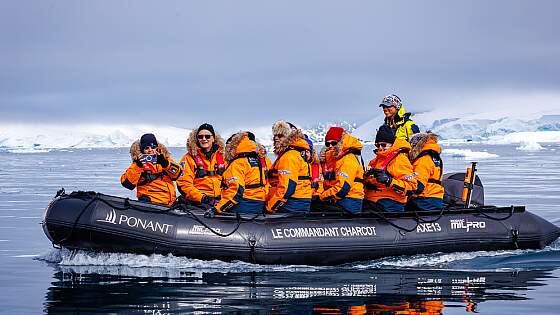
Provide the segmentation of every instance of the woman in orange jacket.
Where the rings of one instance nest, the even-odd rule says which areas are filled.
[[[266,192],[266,180],[263,166],[265,158],[258,153],[258,146],[252,133],[248,132],[239,132],[231,137],[228,141],[226,146],[224,155],[228,165],[223,175],[221,198],[215,207],[210,208],[205,214],[205,217],[212,217],[216,214],[224,212],[253,213],[261,213],[265,204]]]
[[[284,121],[278,121],[272,127],[274,138],[274,152],[277,156],[268,174],[270,186],[266,208],[267,212],[309,212],[311,203],[312,192],[311,187],[311,171],[310,166],[306,158],[306,154],[309,150],[309,146],[301,130],[291,127],[290,124]]]
[[[169,206],[174,203],[176,194],[175,191],[174,181],[178,178],[181,172],[181,167],[172,160],[165,146],[157,142],[156,137],[152,134],[144,134],[139,141],[135,141],[131,146],[130,153],[133,162],[122,175],[120,179],[122,185],[126,188],[132,190],[136,188],[138,200],[146,202],[150,202]]]
[[[437,135],[428,131],[427,133],[418,133],[411,137],[410,142],[412,148],[409,154],[410,161],[411,161],[415,172],[418,176],[418,187],[409,198],[408,203],[411,208],[421,210],[441,210],[443,206],[444,189],[442,185],[443,169],[443,163],[440,156],[441,152],[441,148],[437,142]]]
[[[325,143],[326,151],[324,157],[324,166],[322,170],[324,179],[323,184],[324,190],[320,195],[320,200],[324,202],[332,202],[341,207],[346,211],[355,214],[362,212],[362,205],[364,196],[363,181],[364,170],[358,158],[361,152],[363,146],[358,139],[345,132],[343,128],[337,127],[331,127],[328,131],[325,137]]]
[[[215,133],[213,126],[207,123],[205,123],[190,133],[186,144],[187,152],[182,158],[180,163],[183,169],[183,173],[177,181],[177,186],[180,193],[189,201],[196,205],[201,204],[206,204],[211,206],[216,205],[220,197],[222,176],[225,169],[224,154],[224,143],[219,134]]]
[[[386,211],[397,212],[401,212],[405,210],[405,206],[407,199],[407,195],[416,190],[418,186],[417,177],[408,158],[408,153],[411,149],[410,145],[406,140],[399,138],[395,139],[393,132],[388,126],[382,125],[379,129],[376,136],[375,143],[377,149],[375,150],[376,156],[373,160],[369,162],[366,173],[365,188],[366,207],[381,208]]]

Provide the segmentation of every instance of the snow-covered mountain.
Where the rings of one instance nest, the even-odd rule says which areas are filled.
[[[540,134],[539,139],[544,142],[556,142],[560,141],[560,122],[560,109],[558,114],[549,114],[529,113],[521,114],[479,113],[466,115],[459,117],[440,116],[435,112],[429,112],[417,114],[412,117],[417,123],[422,131],[430,130],[438,134],[443,139],[459,139],[481,141],[488,141],[494,143],[519,143],[529,139],[525,133],[525,138],[521,136],[514,136],[514,134],[531,132]],[[365,123],[357,127],[353,134],[364,141],[372,141],[375,137],[376,130],[383,122],[383,115],[378,115]]]
[[[155,134],[159,141],[170,147],[184,147],[187,137],[191,130],[168,126],[146,125],[109,125],[91,124],[44,124],[0,124],[0,149],[92,148],[127,147],[144,133],[150,132]],[[514,143],[525,143],[529,147],[536,147],[535,142],[560,142],[560,108],[557,113],[540,114],[536,113],[513,114],[493,113],[478,113],[460,116],[444,116],[435,112],[416,113],[413,117],[422,130],[432,130],[445,139],[479,140],[497,144]],[[354,123],[344,121],[321,123],[301,128],[316,143],[322,142],[329,127],[334,125],[343,127],[363,141],[373,141],[377,129],[383,122],[383,115],[378,115],[358,126]],[[257,137],[258,141],[266,146],[272,146],[272,132],[270,126],[248,126],[247,129],[253,131]],[[221,135],[226,137],[239,130],[224,130]]]

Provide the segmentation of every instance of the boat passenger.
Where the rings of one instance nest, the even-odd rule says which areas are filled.
[[[186,144],[187,152],[182,158],[180,162],[183,169],[183,173],[177,181],[177,187],[182,196],[189,202],[195,205],[203,204],[212,206],[216,205],[220,197],[221,189],[222,175],[225,169],[224,155],[224,142],[220,135],[216,133],[212,125],[204,123],[190,133]]]
[[[425,210],[441,210],[443,206],[444,189],[442,185],[443,167],[443,163],[440,156],[441,152],[441,148],[437,142],[438,135],[430,132],[418,133],[411,137],[410,142],[412,148],[409,153],[409,157],[413,167],[414,171],[418,176],[418,187],[409,198],[408,204],[412,209]]]
[[[272,128],[274,144],[274,152],[277,156],[268,174],[270,185],[270,189],[267,200],[266,209],[270,213],[279,212],[309,212],[311,203],[312,192],[311,185],[311,168],[306,157],[309,152],[309,146],[302,131],[287,122],[281,120],[274,123]]]
[[[249,132],[240,132],[231,136],[226,145],[224,155],[227,165],[227,167],[223,174],[222,185],[221,198],[215,207],[211,207],[204,215],[206,217],[212,217],[216,214],[224,212],[251,213],[261,213],[265,204],[266,192],[266,181],[263,164],[265,158],[258,153],[258,145],[253,134]]]
[[[323,179],[319,157],[314,147],[313,142],[306,134],[305,138],[309,146],[309,151],[306,151],[306,159],[310,165],[311,169],[311,180],[312,198],[312,202],[316,200],[320,201],[320,195],[323,191]]]
[[[420,131],[415,122],[410,119],[411,113],[406,112],[400,98],[396,94],[391,94],[384,97],[379,107],[382,107],[385,116],[384,124],[390,127],[397,138],[408,141],[410,137]]]
[[[139,201],[148,202],[169,206],[174,203],[176,195],[174,181],[181,175],[181,166],[172,160],[166,147],[162,144],[157,142],[156,138],[153,134],[149,133],[143,135],[140,139],[136,141],[131,145],[130,152],[132,163],[122,175],[120,179],[122,185],[126,188],[132,190],[137,189],[137,196]]]
[[[343,128],[337,127],[331,127],[328,131],[325,137],[325,145],[326,149],[324,159],[324,165],[322,169],[324,180],[323,182],[324,190],[319,197],[322,202],[330,202],[339,206],[349,213],[356,214],[361,212],[364,195],[363,180],[364,170],[357,155],[361,155],[362,145],[360,141],[346,132]]]
[[[408,193],[416,190],[418,186],[417,177],[409,160],[407,154],[411,149],[410,145],[406,140],[399,138],[395,138],[391,129],[387,125],[382,125],[378,130],[375,141],[376,151],[375,149],[376,157],[370,161],[366,170],[365,187],[365,208],[374,209],[378,209],[393,212],[404,212]]]

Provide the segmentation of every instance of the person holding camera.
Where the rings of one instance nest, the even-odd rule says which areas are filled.
[[[137,196],[139,201],[147,202],[169,206],[175,202],[176,195],[174,182],[181,175],[181,166],[172,160],[166,147],[162,144],[157,142],[156,138],[153,134],[149,133],[143,135],[140,139],[136,141],[131,145],[130,152],[132,163],[122,175],[120,179],[122,185],[126,188],[132,190],[137,189]]]
[[[213,126],[207,123],[204,123],[190,133],[187,142],[187,152],[182,158],[180,162],[183,172],[177,182],[177,186],[180,193],[188,202],[197,206],[201,205],[215,206],[218,202],[220,198],[221,190],[222,175],[225,170],[224,151],[225,145],[223,139],[214,130]]]
[[[370,161],[366,170],[364,181],[365,195],[364,209],[381,210],[392,212],[401,212],[405,211],[405,205],[407,201],[407,196],[416,191],[418,187],[417,175],[414,171],[408,156],[411,147],[407,140],[400,138],[396,138],[390,127],[386,125],[382,125],[378,131],[375,140],[375,148],[376,157]]]

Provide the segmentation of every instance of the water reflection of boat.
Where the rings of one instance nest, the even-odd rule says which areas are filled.
[[[560,229],[549,222],[527,211],[523,207],[456,209],[442,213],[426,213],[419,217],[416,213],[392,214],[368,213],[355,218],[339,213],[313,213],[301,216],[275,215],[251,217],[222,216],[212,219],[202,218],[200,210],[186,208],[182,211],[100,194],[81,192],[56,197],[46,210],[42,228],[53,244],[72,249],[87,249],[116,252],[171,254],[201,259],[238,260],[266,264],[334,265],[348,262],[369,260],[387,256],[408,255],[423,253],[511,249],[542,248],[560,236]]]
[[[550,276],[550,271],[492,272],[433,270],[409,270],[397,269],[349,270],[334,268],[312,272],[289,272],[209,273],[192,270],[172,270],[157,268],[134,268],[119,266],[56,266],[55,279],[46,295],[45,310],[48,314],[68,311],[90,313],[121,313],[164,314],[194,312],[229,313],[233,312],[264,313],[290,313],[309,312],[330,314],[365,311],[369,314],[392,314],[407,310],[419,312],[423,309],[440,310],[444,304],[472,308],[486,300],[522,300],[527,298],[526,291],[532,287],[541,286],[546,278]],[[103,306],[97,303],[103,299]]]

